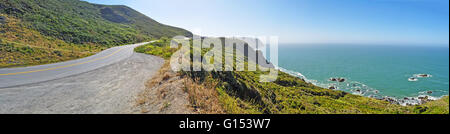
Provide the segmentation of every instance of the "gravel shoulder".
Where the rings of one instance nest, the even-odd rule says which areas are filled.
[[[193,114],[195,113],[191,106],[189,99],[189,95],[185,89],[185,79],[176,72],[175,72],[170,69],[170,65],[167,61],[156,74],[151,79],[146,82],[146,88],[139,93],[136,100],[136,107],[133,113],[144,114]]]
[[[22,113],[45,114],[59,113],[68,114],[115,114],[132,113],[136,111],[135,106],[137,94],[146,88],[145,84],[160,68],[164,62],[163,58],[137,53],[133,53],[131,57],[113,64],[91,71],[80,74],[54,80],[33,84],[15,87],[5,88],[0,89],[0,113],[20,114]]]

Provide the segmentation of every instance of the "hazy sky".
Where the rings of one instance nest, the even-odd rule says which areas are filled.
[[[281,43],[349,43],[372,44],[408,44],[441,45],[448,46],[449,40],[449,0],[443,0],[125,0],[86,0],[93,3],[127,5],[162,23],[187,29],[197,34],[212,36],[279,36]]]

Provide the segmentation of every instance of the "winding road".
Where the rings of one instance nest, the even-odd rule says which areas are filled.
[[[80,59],[58,63],[20,68],[10,68],[0,69],[0,113],[9,113],[13,114],[22,113],[70,113],[85,113],[89,114],[94,113],[133,113],[133,103],[137,93],[145,88],[145,82],[155,74],[163,64],[164,60],[158,57],[143,54],[135,53],[133,48],[147,43],[140,43],[138,44],[128,45],[110,48],[92,56]]]

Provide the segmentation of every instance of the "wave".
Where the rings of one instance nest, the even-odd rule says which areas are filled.
[[[277,66],[276,67],[277,69],[288,74],[302,79],[306,82],[310,83],[323,88],[329,89],[330,87],[334,87],[335,89],[333,90],[339,90],[351,93],[355,95],[358,95],[377,99],[381,100],[385,100],[389,102],[405,106],[410,105],[418,105],[422,104],[426,102],[440,99],[447,95],[444,95],[439,97],[428,95],[430,94],[426,91],[417,93],[419,94],[418,96],[404,97],[403,98],[399,97],[385,96],[382,95],[383,93],[376,89],[372,88],[365,84],[360,82],[351,80],[352,79],[347,79],[346,82],[331,82],[331,81],[327,83],[316,81],[318,80],[309,79],[304,75],[302,73],[290,70]],[[422,74],[414,74],[418,76]],[[438,91],[433,91],[436,92],[440,92]],[[432,77],[431,74],[430,77]],[[444,92],[446,91],[441,91]]]

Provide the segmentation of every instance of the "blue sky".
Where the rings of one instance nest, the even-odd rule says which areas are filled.
[[[197,34],[209,36],[279,36],[280,43],[336,43],[369,44],[411,44],[448,46],[449,40],[449,0],[443,0],[192,0],[188,1],[183,0],[85,0],[94,3],[116,5],[126,5],[133,8],[162,23],[187,29]]]

